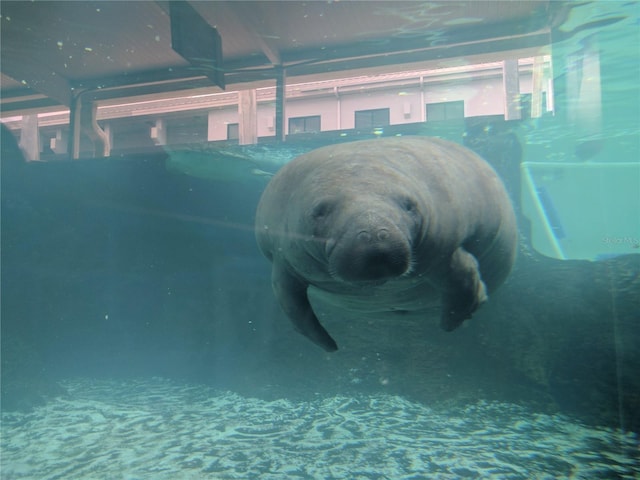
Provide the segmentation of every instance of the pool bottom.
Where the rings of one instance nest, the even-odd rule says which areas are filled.
[[[83,379],[62,382],[68,393],[27,414],[2,413],[2,479],[56,479],[60,478],[125,479],[245,479],[249,478],[354,479],[457,479],[461,478],[538,479],[636,478],[639,473],[637,436],[603,428],[589,428],[561,415],[542,415],[513,404],[480,401],[464,408],[445,412],[392,395],[326,396],[317,393],[315,400],[302,402],[283,399],[267,401],[196,385],[181,385],[160,378],[129,382]]]

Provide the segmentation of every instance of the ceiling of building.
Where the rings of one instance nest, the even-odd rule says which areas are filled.
[[[29,2],[7,0],[0,2],[2,111],[6,112],[57,105],[69,105],[75,93],[94,90],[97,100],[206,87],[220,90],[207,66],[223,73],[228,90],[260,85],[272,85],[278,71],[285,70],[287,78],[320,79],[374,67],[380,68],[536,47],[547,44],[551,26],[567,7],[563,3],[550,1],[477,1],[457,2],[374,1],[310,2],[284,1],[225,1],[188,3],[221,37],[223,61],[210,63],[189,61],[172,49],[170,3],[147,1],[63,1]]]

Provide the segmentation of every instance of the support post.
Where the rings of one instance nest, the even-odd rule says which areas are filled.
[[[108,135],[98,124],[96,119],[97,111],[97,106],[96,102],[90,101],[85,102],[81,102],[81,126],[82,132],[86,134],[92,141],[94,148],[94,155],[97,156],[108,157],[110,154],[110,143]]]
[[[276,66],[276,99],[275,110],[276,108],[275,117],[275,131],[276,141],[284,142],[286,137],[285,132],[285,125],[286,115],[285,111],[286,97],[286,74],[285,69],[281,66]]]
[[[110,155],[110,142],[108,134],[103,130],[99,126],[96,119],[97,109],[97,104],[92,101],[84,101],[81,94],[74,97],[71,102],[70,115],[70,136],[69,140],[70,146],[71,158],[76,159],[80,158],[81,148],[81,138],[83,134],[87,135],[93,143],[94,149],[94,156],[101,156],[106,157]]]
[[[239,121],[239,144],[244,145],[257,144],[257,105],[256,92],[255,88],[250,90],[244,90],[239,92],[239,101],[238,105]]]
[[[80,100],[79,95],[73,95],[70,102],[70,120],[69,129],[68,146],[67,150],[69,153],[71,159],[78,159],[80,155],[80,116],[79,112],[80,106]]]
[[[23,116],[22,121],[21,131],[19,144],[25,155],[27,161],[36,161],[40,160],[40,144],[38,120],[37,114]]]
[[[503,96],[505,105],[504,114],[505,120],[517,120],[521,119],[520,97],[519,80],[518,59],[508,59],[503,61]]]

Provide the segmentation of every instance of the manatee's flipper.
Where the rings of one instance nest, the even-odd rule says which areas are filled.
[[[448,280],[443,293],[441,327],[446,331],[452,331],[461,325],[464,320],[471,318],[472,313],[483,303],[487,300],[486,287],[480,276],[479,267],[476,258],[460,246],[452,255]]]
[[[277,262],[273,262],[272,277],[272,286],[275,294],[281,306],[294,325],[297,331],[304,335],[316,344],[329,352],[337,351],[337,344],[320,323],[314,313],[307,297],[307,289],[308,285],[300,281],[296,278],[284,267]]]

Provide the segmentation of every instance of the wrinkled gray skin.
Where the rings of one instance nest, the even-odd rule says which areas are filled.
[[[367,314],[410,312],[425,313],[436,304],[442,305],[441,325],[444,330],[453,330],[472,314],[507,277],[514,262],[517,240],[515,215],[505,189],[493,169],[482,159],[466,148],[444,140],[424,137],[395,137],[328,146],[302,155],[283,167],[269,183],[259,203],[256,216],[256,238],[261,251],[272,263],[272,286],[279,303],[298,331],[327,351],[336,351],[337,344],[319,322],[309,301],[309,286],[323,300],[347,310]]]

